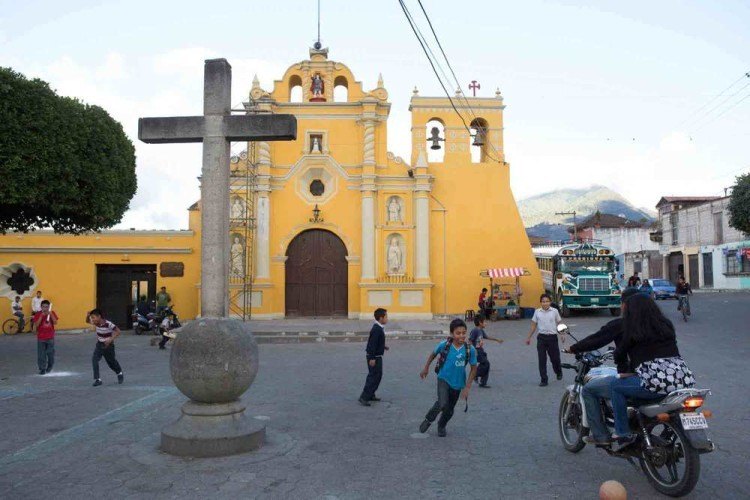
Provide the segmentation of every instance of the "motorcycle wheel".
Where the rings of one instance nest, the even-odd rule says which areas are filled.
[[[139,325],[135,325],[134,328],[134,332],[136,335],[140,335],[143,333],[140,326]]]
[[[639,462],[648,480],[656,490],[668,496],[679,497],[686,495],[693,490],[698,481],[700,473],[700,457],[698,453],[690,444],[682,428],[673,421],[653,423],[647,427],[654,448],[650,453],[644,450]]]
[[[586,444],[582,438],[587,434],[587,430],[582,426],[582,410],[578,402],[570,400],[570,393],[566,391],[563,395],[560,405],[558,419],[558,424],[559,432],[563,446],[569,452],[576,453],[583,449]]]

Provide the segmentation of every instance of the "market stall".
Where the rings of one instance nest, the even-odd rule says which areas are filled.
[[[522,317],[521,298],[523,294],[520,278],[532,275],[527,269],[522,267],[513,267],[509,268],[492,268],[481,271],[479,276],[490,279],[490,284],[489,288],[490,292],[485,304],[485,310],[491,311],[489,319],[494,320],[503,318],[508,319],[518,319]]]

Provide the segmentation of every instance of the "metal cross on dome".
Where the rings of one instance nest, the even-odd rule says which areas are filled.
[[[476,97],[476,90],[481,89],[481,85],[475,80],[472,80],[470,85],[469,86],[469,90],[470,88],[473,92],[473,96]]]

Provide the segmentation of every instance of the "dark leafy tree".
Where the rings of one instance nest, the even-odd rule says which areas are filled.
[[[728,207],[729,217],[729,225],[734,228],[746,234],[750,234],[750,172],[737,177],[735,185],[733,187]]]
[[[59,96],[44,82],[38,79],[30,80],[8,68],[0,68],[0,233],[11,231],[27,232],[42,228],[52,228],[55,232],[76,234],[110,227],[120,221],[136,191],[135,158],[134,146],[123,131],[122,126],[98,106],[86,105],[75,99]]]

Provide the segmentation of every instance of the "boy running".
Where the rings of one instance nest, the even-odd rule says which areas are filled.
[[[537,348],[538,354],[539,372],[541,379],[539,386],[543,387],[548,385],[547,370],[547,355],[549,357],[558,380],[563,379],[560,357],[560,350],[557,335],[557,325],[562,322],[559,312],[550,306],[552,302],[550,295],[545,293],[540,296],[541,307],[536,310],[531,322],[531,329],[525,343],[530,346],[532,334],[537,333]],[[560,334],[564,345],[565,339],[564,334]]]
[[[488,336],[485,331],[485,319],[484,315],[480,314],[475,316],[474,321],[475,327],[471,332],[469,336],[469,342],[476,348],[478,365],[476,375],[476,379],[479,383],[479,387],[486,388],[490,387],[487,383],[489,374],[490,366],[487,355],[484,349],[484,339],[491,340],[501,344],[503,340]]]
[[[50,311],[50,302],[47,300],[42,300],[40,304],[40,310],[32,317],[32,328],[37,334],[37,357],[39,372],[40,375],[51,372],[54,362],[54,346],[55,326],[58,320],[58,316],[54,311]]]
[[[92,357],[92,361],[94,381],[93,386],[98,386],[102,385],[99,369],[99,362],[103,356],[107,364],[117,375],[118,383],[122,384],[124,380],[124,375],[120,365],[116,359],[114,341],[120,334],[120,329],[112,322],[103,318],[102,313],[99,309],[94,309],[89,313],[88,322],[93,325],[96,331],[97,339],[97,343]]]
[[[477,365],[477,350],[466,342],[467,327],[462,319],[454,319],[450,324],[450,338],[438,344],[429,356],[420,376],[423,380],[427,377],[430,365],[437,356],[441,357],[436,368],[438,373],[437,386],[437,401],[425,416],[425,420],[420,424],[419,431],[424,434],[440,413],[441,414],[438,424],[438,436],[446,437],[446,426],[453,414],[455,406],[460,396],[468,402],[468,397],[471,384],[476,377]],[[466,367],[467,363],[472,365],[467,385],[466,379]]]

